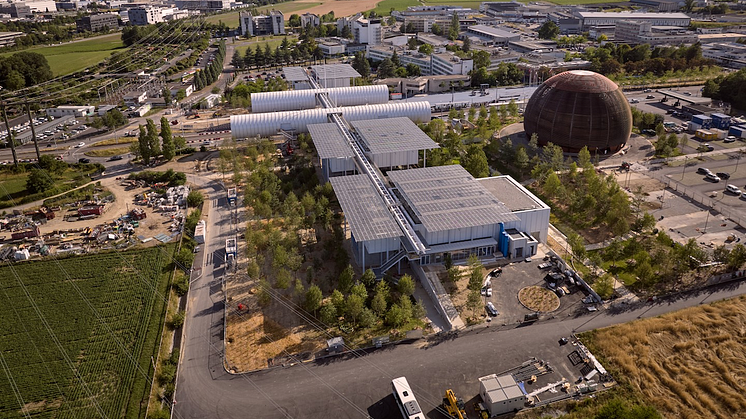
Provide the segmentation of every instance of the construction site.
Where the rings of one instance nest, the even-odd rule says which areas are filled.
[[[0,261],[19,261],[69,253],[79,254],[116,249],[126,249],[138,246],[148,246],[159,243],[167,243],[180,234],[185,217],[184,209],[189,190],[187,186],[167,187],[162,184],[149,185],[142,181],[118,179],[106,179],[107,186],[98,186],[91,188],[91,194],[84,199],[67,202],[62,195],[61,204],[56,206],[44,206],[15,211],[0,220]]]

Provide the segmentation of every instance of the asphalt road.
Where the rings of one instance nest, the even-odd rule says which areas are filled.
[[[557,352],[557,339],[577,331],[584,331],[652,316],[746,293],[746,282],[633,306],[622,305],[598,313],[552,320],[523,327],[499,327],[483,328],[453,339],[424,347],[420,343],[400,345],[371,352],[324,360],[251,374],[231,375],[222,369],[223,310],[220,278],[224,271],[215,260],[220,258],[224,241],[232,232],[228,214],[219,184],[212,182],[209,187],[208,243],[203,247],[205,264],[193,276],[194,281],[189,296],[183,348],[176,392],[174,418],[231,418],[246,417],[269,418],[393,418],[399,415],[390,393],[390,379],[403,375],[407,377],[424,411],[431,418],[441,417],[436,409],[446,388],[451,388],[467,400],[478,393],[478,377],[507,370],[534,356],[544,359]],[[205,182],[204,177],[192,181]]]

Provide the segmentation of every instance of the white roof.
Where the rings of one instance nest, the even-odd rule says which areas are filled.
[[[690,17],[683,13],[645,13],[623,12],[585,12],[581,11],[576,13],[583,18],[608,18],[631,19],[690,19]]]

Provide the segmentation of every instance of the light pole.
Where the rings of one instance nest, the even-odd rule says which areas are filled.
[[[683,166],[682,175],[682,179],[683,181],[685,170],[687,165],[688,159],[688,157],[685,157],[685,164]]]
[[[710,213],[710,209],[707,209],[707,215],[705,224],[703,232],[704,235],[706,232],[708,222]]]

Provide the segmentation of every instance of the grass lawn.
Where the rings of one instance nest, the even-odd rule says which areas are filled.
[[[7,201],[16,200],[26,194],[26,184],[27,174],[23,173],[18,174],[2,173],[0,176],[0,200]]]
[[[34,261],[0,268],[0,277],[6,279],[0,298],[0,340],[7,373],[13,380],[13,387],[8,380],[0,380],[0,418],[20,417],[51,418],[64,414],[81,418],[105,417],[128,418],[144,417],[143,401],[148,395],[152,373],[151,358],[157,350],[162,325],[174,245],[169,245],[124,252],[114,252],[43,261]],[[25,404],[26,410],[22,412],[19,399]]]
[[[80,41],[72,42],[61,45],[32,48],[24,51],[40,53],[46,57],[55,77],[75,72],[96,64],[102,61],[109,56],[113,51],[125,48],[121,40],[121,34],[115,33]],[[0,57],[11,55],[15,52],[0,54]]]
[[[261,13],[271,10],[277,10],[285,14],[286,23],[292,13],[299,10],[316,6],[322,4],[321,2],[304,2],[300,3],[291,1],[288,1],[268,6],[256,9]],[[239,15],[240,11],[234,11],[227,13],[223,13],[209,16],[204,20],[208,23],[213,24],[219,24],[221,21],[231,28],[239,27]]]
[[[269,36],[267,37],[261,37],[253,39],[248,42],[241,42],[235,49],[241,53],[241,55],[245,55],[246,50],[250,46],[255,50],[257,44],[261,45],[263,49],[265,44],[269,45],[272,52],[277,46],[281,45],[282,41],[285,37],[283,36]],[[297,37],[291,36],[287,37],[289,43],[293,44],[297,41]]]

